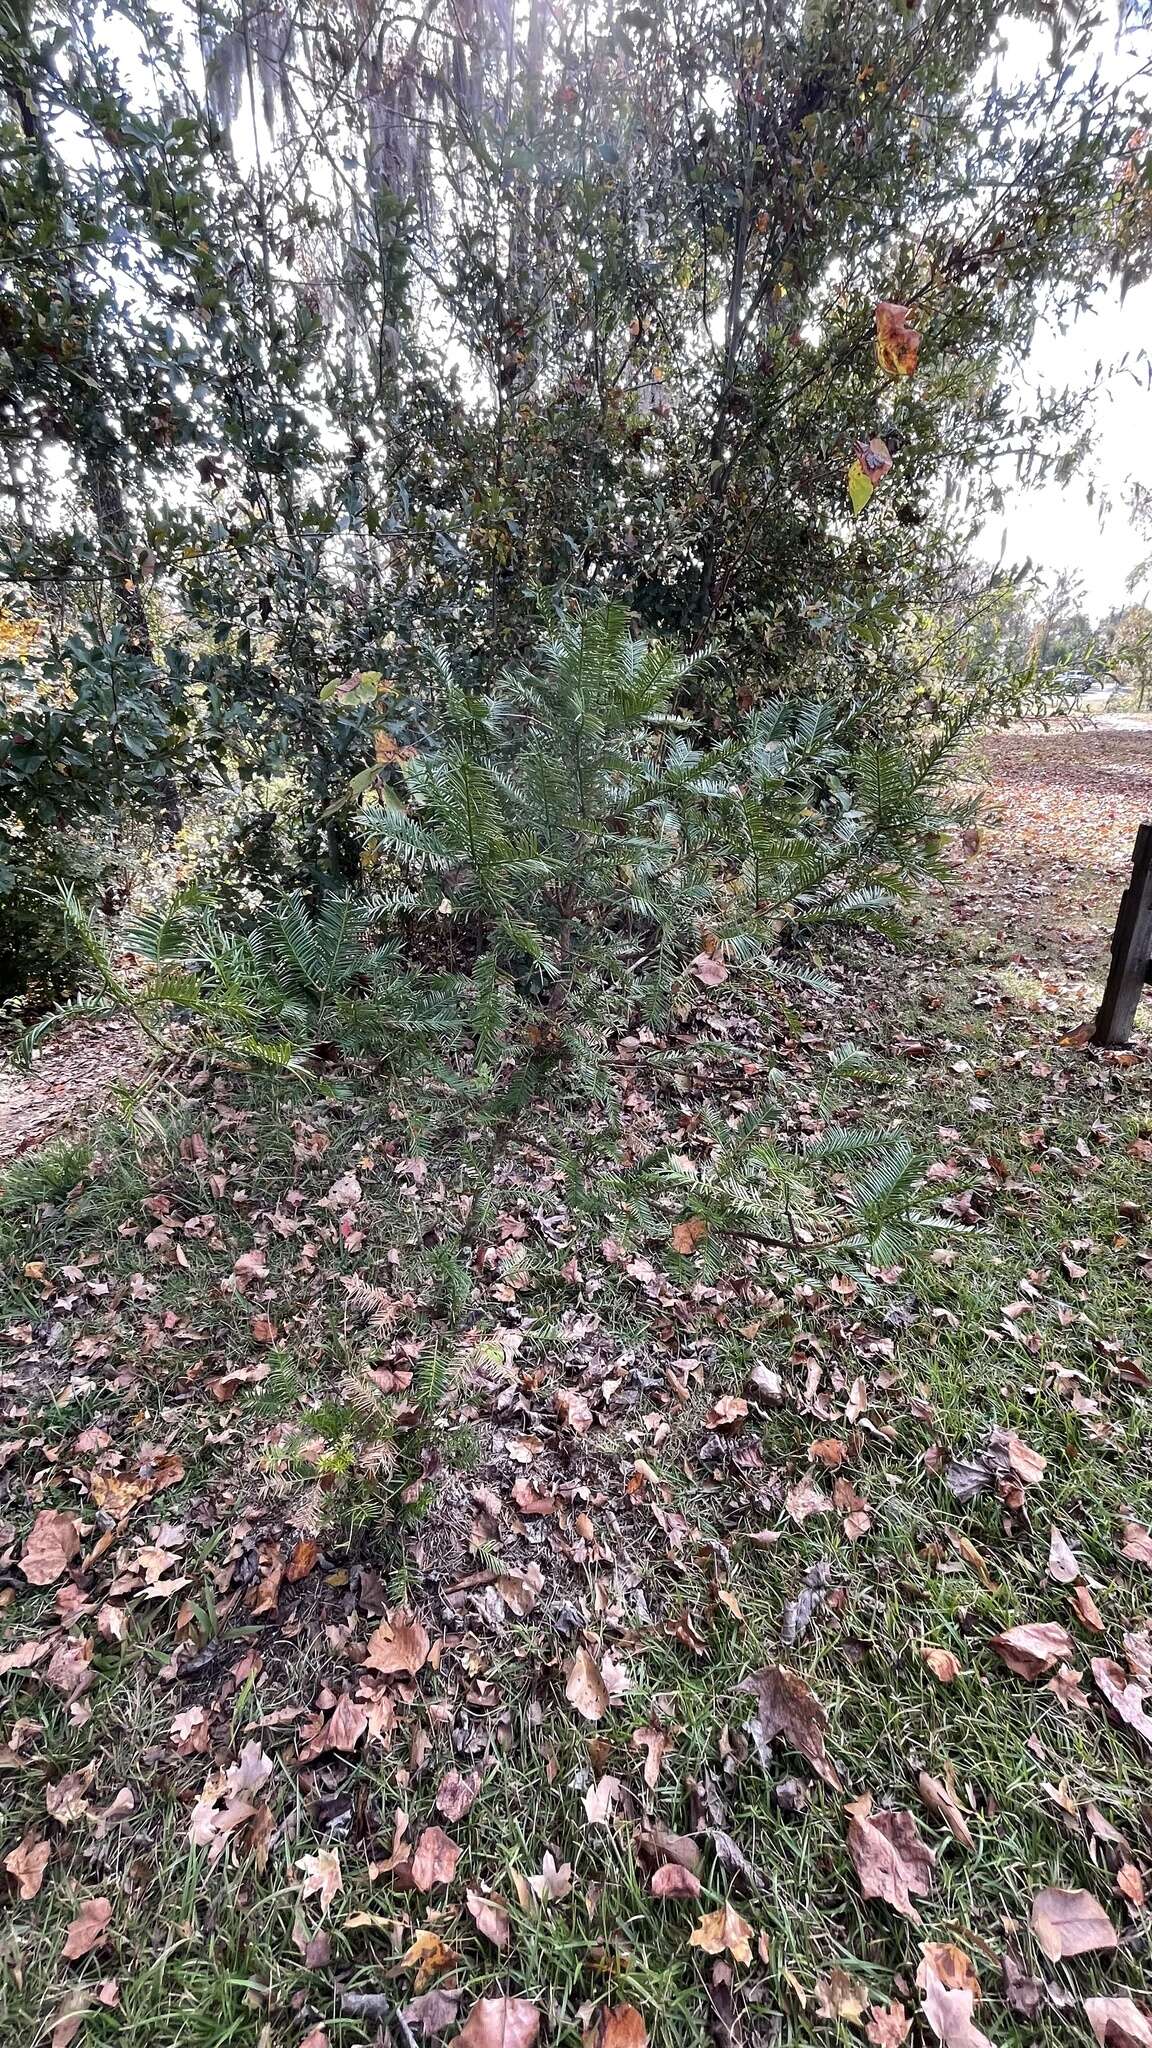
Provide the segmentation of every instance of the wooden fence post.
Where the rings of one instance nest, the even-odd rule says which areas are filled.
[[[1140,998],[1152,967],[1152,822],[1139,826],[1134,848],[1131,880],[1121,899],[1112,944],[1110,969],[1091,1042],[1101,1046],[1122,1046],[1128,1043]]]

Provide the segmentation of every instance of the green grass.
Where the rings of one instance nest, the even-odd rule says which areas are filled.
[[[921,1939],[958,1941],[985,1988],[977,2019],[1003,2048],[1069,2039],[1069,1998],[1142,1986],[1142,1934],[1111,1955],[1047,1965],[1027,1933],[1030,1899],[1046,1883],[1088,1887],[1125,1928],[1108,1845],[1094,1845],[1083,1811],[1094,1802],[1144,1860],[1147,1759],[1097,1702],[1080,1714],[1003,1668],[988,1638],[1021,1620],[1064,1620],[1083,1670],[1147,1621],[1152,1581],[1117,1554],[1121,1515],[1152,1521],[1149,1397],[1133,1364],[1149,1356],[1148,1168],[1133,1145],[1152,1130],[1147,1070],[1061,1048],[1042,1014],[971,1006],[991,972],[944,929],[898,963],[859,950],[837,1005],[804,1012],[805,1042],[759,1011],[737,1024],[797,1126],[811,1113],[831,1051],[848,1037],[875,1058],[879,1079],[854,1084],[853,1116],[902,1128],[929,1161],[956,1161],[957,1179],[929,1182],[932,1201],[971,1194],[975,1219],[926,1240],[922,1261],[886,1275],[802,1273],[736,1250],[699,1286],[690,1261],[664,1263],[670,1285],[648,1290],[602,1252],[602,1231],[567,1212],[560,1150],[619,1128],[626,1143],[689,1146],[707,1082],[687,1032],[680,1062],[636,1080],[633,1103],[572,1121],[542,1113],[492,1205],[526,1224],[511,1261],[487,1261],[461,1317],[452,1159],[425,1133],[429,1172],[418,1190],[392,1172],[413,1137],[345,1104],[253,1112],[186,1107],[143,1146],[120,1128],[20,1164],[1,1198],[8,1284],[4,1438],[23,1441],[2,1472],[18,1551],[38,1506],[83,1514],[85,1551],[100,1535],[77,1437],[96,1423],[130,1468],[148,1443],[180,1453],[185,1478],[136,1510],[88,1577],[75,1630],[95,1640],[92,1687],[70,1707],[38,1670],[0,1678],[0,1734],[22,1716],[39,1724],[7,1773],[2,1854],[33,1830],[53,1845],[40,1896],[9,1903],[9,1966],[0,1976],[0,2039],[41,2040],[68,1987],[118,1979],[119,2007],[90,2007],[82,2039],[173,2048],[291,2048],[319,2023],[333,2045],[370,2042],[373,2026],[342,2011],[345,1990],[412,1995],[402,1958],[415,1930],[432,1927],[457,1951],[461,2005],[498,1989],[539,2000],[553,2041],[576,2044],[589,2002],[635,2003],[657,2048],[712,2044],[729,1989],[688,1937],[700,1914],[730,1898],[757,1937],[730,1990],[746,2041],[834,2039],[812,2004],[816,1979],[838,1966],[911,2009]],[[779,1660],[799,1668],[828,1712],[828,1748],[851,1793],[912,1809],[939,1861],[921,1932],[862,1895],[846,1849],[842,1802],[781,1746],[760,1755],[743,1678]],[[399,1692],[396,1734],[359,1753],[298,1761],[320,1701],[357,1682],[356,1649],[397,1598],[423,1615],[438,1658]],[[230,1848],[214,1863],[188,1847],[188,1816],[207,1776],[256,1738],[274,1760],[267,1864]],[[453,1885],[426,1898],[383,1873],[400,1807],[417,1837],[450,1767],[483,1772],[477,1804],[447,1830],[463,1851]],[[997,1426],[1014,1430],[1048,1465],[1014,1514],[991,1492],[962,1505],[941,1475],[948,1457],[975,1454]],[[843,1474],[869,1505],[872,1528],[852,1542],[837,1512],[794,1523],[781,1506],[815,1439],[845,1442]],[[653,1900],[637,1829],[697,1830],[703,1893],[696,1904]],[[565,1669],[580,1640],[626,1665],[630,1689],[594,1727],[564,1700]],[[45,1786],[92,1761],[97,1812],[128,1784],[135,1808],[107,1830],[46,1816]],[[153,1605],[114,1577],[164,1524],[177,1528],[182,1592]],[[1104,1634],[1088,1633],[1044,1568],[1053,1524],[1073,1543],[1101,1606]],[[252,1612],[262,1544],[288,1554],[304,1533],[319,1542],[319,1564],[266,1614]],[[724,1436],[705,1421],[717,1395],[739,1393],[758,1362],[781,1373],[785,1399]],[[976,1850],[961,1850],[918,1798],[917,1773],[952,1769],[967,1803]],[[54,1596],[9,1573],[3,1647],[60,1626]],[[538,1565],[538,1604],[498,1621],[460,1581]],[[106,1944],[84,1962],[61,1961],[62,1936],[84,1897],[104,1894],[116,1907]],[[1024,2020],[1000,1996],[1007,1916],[1018,1957],[1061,1995]],[[783,1611],[817,1562],[829,1566],[830,1595],[795,1648],[781,1648]],[[344,1885],[327,1916],[299,1894],[299,1860],[327,1846],[339,1853]],[[511,1910],[513,1941],[500,1955],[463,1910],[466,1885],[498,1894]],[[351,1252],[319,1198],[353,1168],[365,1188]],[[599,1404],[604,1418],[583,1438],[554,1430],[553,1391],[580,1388]],[[382,1393],[367,1369],[440,1383],[432,1427],[408,1427],[412,1389]],[[535,1912],[517,1900],[548,1854],[573,1869],[569,1895]],[[558,1495],[557,1515],[516,1521],[509,1497],[523,1471]],[[178,1756],[168,1728],[193,1705],[210,1714],[210,1752]],[[658,1784],[646,1786],[632,1731],[651,1724],[671,1733]],[[605,1773],[623,1786],[609,1824],[588,1822],[584,1794]],[[230,1290],[234,1261],[259,1241],[269,1273],[245,1295]],[[270,1374],[217,1403],[208,1382],[260,1361]],[[352,1301],[339,1276],[354,1273],[388,1297],[383,1320]],[[961,1676],[943,1686],[921,1660],[928,1643],[954,1652]],[[186,1266],[147,1234],[201,1216],[212,1222],[172,1233]],[[724,1867],[725,1834],[754,1868],[752,1882]],[[302,1948],[324,1925],[331,1957],[308,1965]],[[96,1628],[106,1605],[123,1609],[123,1641]],[[505,1447],[523,1436],[545,1445],[526,1468]],[[844,1413],[859,1375],[869,1400],[855,1424]],[[256,1314],[276,1322],[273,1346],[252,1336]],[[891,1050],[922,1033],[929,1057]],[[477,1493],[503,1505],[494,1528]]]

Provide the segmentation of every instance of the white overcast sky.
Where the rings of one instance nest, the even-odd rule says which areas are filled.
[[[1136,532],[1123,500],[1132,478],[1152,484],[1152,399],[1143,352],[1152,347],[1152,281],[1133,288],[1121,305],[1118,289],[1101,298],[1098,311],[1084,316],[1064,335],[1048,329],[1039,333],[1029,361],[1029,375],[1042,383],[1081,386],[1094,380],[1097,362],[1105,364],[1095,403],[1095,442],[1083,470],[1064,484],[1009,490],[1004,512],[990,517],[983,531],[983,552],[1017,565],[1029,559],[1049,578],[1062,573],[1080,578],[1088,612],[1095,617],[1149,593],[1145,587],[1128,593],[1127,576],[1152,554],[1152,537]],[[1127,369],[1113,367],[1127,356]]]
[[[1122,302],[1118,286],[1100,294],[1095,308],[1062,334],[1049,326],[1038,331],[1023,380],[1029,385],[1086,387],[1097,383],[1094,444],[1082,469],[1066,483],[1021,490],[1005,476],[1006,500],[1004,512],[988,517],[981,545],[986,557],[1017,565],[1029,560],[1050,580],[1058,574],[1079,577],[1087,609],[1094,618],[1148,593],[1143,587],[1128,593],[1127,577],[1152,554],[1152,538],[1136,532],[1124,501],[1131,479],[1152,483],[1152,392],[1147,378],[1152,341],[1152,281],[1133,288]],[[1152,63],[1152,27],[1131,27],[1118,39],[1114,22],[1102,25],[1084,65],[1099,58],[1106,73],[1127,81]],[[1008,31],[1001,73],[1036,71],[1048,64],[1048,34],[1040,25],[1014,22]]]

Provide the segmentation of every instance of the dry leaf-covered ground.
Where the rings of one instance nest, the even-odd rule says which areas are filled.
[[[107,1124],[10,1170],[0,1222],[9,1290],[0,1364],[0,1749],[6,1925],[0,1949],[2,2040],[292,2048],[459,2039],[468,2048],[834,2042],[1149,2043],[1146,1884],[1152,1859],[1152,1502],[1148,1386],[1152,1111],[1146,1050],[1103,1057],[1059,1042],[1091,1013],[1135,822],[1152,812],[1152,736],[1057,734],[997,738],[990,822],[949,889],[917,911],[905,950],[856,946],[823,962],[836,994],[789,1004],[740,978],[700,991],[667,1042],[625,1045],[615,1102],[591,1114],[542,1113],[505,1171],[462,1323],[453,1264],[458,1158],[391,1101],[260,1110],[207,1086],[155,1095],[144,1133]],[[904,1128],[920,1147],[936,1233],[915,1266],[832,1274],[791,1270],[774,1252],[590,1227],[580,1199],[592,1177],[661,1145],[703,1158],[717,1126],[766,1101],[792,1131],[819,1126],[832,1054],[850,1039],[875,1058],[834,1113]]]

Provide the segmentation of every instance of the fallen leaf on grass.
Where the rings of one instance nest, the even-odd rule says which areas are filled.
[[[458,1989],[447,1989],[442,1986],[436,1986],[410,2000],[402,2009],[399,2016],[411,2027],[417,2028],[424,2036],[431,2038],[443,2032],[455,2022],[459,2003],[463,1994]]]
[[[93,2002],[93,1994],[89,1987],[79,1986],[67,1993],[50,2020],[51,2027],[50,2048],[68,2048],[75,2039]]]
[[[602,2008],[585,2030],[583,2036],[583,2048],[646,2048],[648,2038],[645,2022],[637,2009],[629,2005]]]
[[[768,1743],[780,1736],[795,1751],[809,1762],[820,1778],[834,1790],[839,1790],[841,1781],[825,1750],[826,1712],[800,1675],[787,1667],[770,1665],[742,1680],[740,1689],[756,1696],[758,1703],[758,1722],[762,1736]]]
[[[300,1892],[301,1899],[318,1896],[322,1912],[326,1911],[343,1887],[342,1872],[337,1852],[323,1847],[315,1855],[309,1854],[300,1857],[298,1866],[303,1875]]]
[[[412,1860],[412,1877],[417,1889],[426,1892],[437,1886],[451,1884],[462,1850],[436,1825],[421,1831]]]
[[[881,1898],[918,1926],[921,1918],[912,1902],[912,1894],[925,1895],[932,1891],[935,1857],[920,1836],[914,1817],[906,1810],[882,1810],[873,1814],[871,1798],[866,1795],[848,1805],[848,1847],[865,1898]]]
[[[523,1902],[529,1911],[533,1901],[542,1906],[562,1901],[570,1894],[572,1887],[572,1872],[570,1863],[557,1864],[551,1850],[543,1853],[541,1871],[525,1879],[513,1871],[512,1875],[520,1896],[523,1886]]]
[[[932,1977],[946,1989],[963,1989],[971,1992],[974,2003],[978,2003],[981,1995],[979,1979],[968,1955],[953,1943],[927,1943],[922,1946],[921,1958],[916,1975],[916,1983],[922,1991]]]
[[[911,2030],[911,2020],[901,2002],[897,2000],[887,2005],[874,2005],[865,2030],[867,2039],[877,2048],[901,2048]]]
[[[466,1816],[471,1809],[479,1792],[481,1783],[480,1773],[474,1770],[465,1776],[453,1768],[446,1774],[437,1791],[434,1803],[437,1811],[450,1821],[457,1822]]]
[[[1092,1660],[1091,1667],[1095,1684],[1121,1720],[1152,1747],[1152,1720],[1145,1708],[1146,1688],[1129,1679],[1123,1668],[1112,1660],[1097,1658]]]
[[[1075,1654],[1075,1647],[1066,1629],[1057,1622],[1020,1625],[992,1638],[991,1645],[1011,1671],[1022,1678],[1031,1679],[1042,1677],[1058,1662],[1071,1660]]]
[[[954,1654],[946,1649],[930,1645],[921,1647],[920,1654],[923,1662],[940,1683],[951,1684],[961,1673],[963,1668]]]
[[[645,1783],[650,1789],[656,1789],[664,1757],[671,1745],[671,1737],[666,1730],[645,1725],[634,1730],[631,1737],[631,1747],[647,1751],[642,1775]]]
[[[1080,1575],[1079,1563],[1069,1544],[1058,1529],[1053,1526],[1050,1536],[1047,1566],[1048,1576],[1057,1583],[1067,1585],[1073,1584]]]
[[[1152,2048],[1152,2025],[1129,1996],[1104,1996],[1084,1999],[1084,2012],[1095,2038],[1102,2048]]]
[[[486,1898],[470,1888],[466,1893],[466,1906],[479,1931],[499,1949],[507,1947],[511,1938],[511,1927],[508,1913],[501,1901]]]
[[[472,2008],[464,2025],[455,2039],[454,2048],[532,2048],[538,2037],[541,2017],[539,2009],[533,2002],[524,1999],[499,1997],[492,1999],[480,1999]]]
[[[63,1573],[80,1548],[80,1538],[76,1523],[70,1515],[56,1510],[42,1508],[29,1532],[20,1559],[20,1569],[29,1584],[40,1587],[53,1584]]]
[[[659,1867],[653,1874],[650,1881],[650,1890],[653,1896],[660,1899],[693,1899],[699,1896],[701,1888],[699,1879],[688,1869],[678,1863],[667,1863]]]
[[[817,1977],[814,1992],[816,2013],[819,2018],[856,2024],[861,2021],[870,2002],[867,1985],[853,1978],[840,1967],[831,1970],[827,1977]]]
[[[398,1610],[380,1622],[369,1641],[365,1658],[366,1667],[384,1675],[415,1675],[427,1661],[430,1649],[430,1639],[422,1624],[408,1613]]]
[[[1142,1909],[1145,1903],[1145,1887],[1142,1873],[1137,1865],[1129,1861],[1124,1861],[1119,1867],[1115,1875],[1116,1888],[1131,1905],[1138,1909]]]
[[[1104,1909],[1092,1894],[1084,1890],[1045,1888],[1034,1900],[1031,1913],[1032,1932],[1046,1957],[1053,1962],[1091,1951],[1115,1949],[1118,1942],[1117,1933]]]
[[[608,1693],[600,1668],[586,1650],[582,1646],[577,1651],[567,1674],[565,1697],[583,1718],[597,1722],[608,1709]]]
[[[1098,1634],[1104,1632],[1104,1621],[1093,1595],[1085,1585],[1081,1584],[1074,1587],[1071,1598],[1079,1619],[1084,1627]]]
[[[967,1849],[974,1848],[974,1841],[965,1819],[953,1785],[941,1781],[925,1771],[920,1771],[918,1779],[919,1791],[926,1806],[943,1820],[957,1842]]]
[[[26,1837],[3,1858],[3,1869],[17,1881],[19,1899],[30,1902],[40,1890],[51,1851],[48,1841],[37,1841],[31,1837]]]
[[[727,1904],[715,1911],[705,1914],[689,1937],[689,1945],[715,1956],[728,1952],[736,1962],[747,1963],[751,1961],[751,1938],[753,1930],[731,1906]]]
[[[621,1781],[614,1776],[604,1775],[587,1790],[584,1796],[585,1813],[590,1823],[598,1825],[606,1825],[621,1792]]]
[[[45,1786],[45,1805],[47,1813],[63,1827],[91,1816],[92,1810],[87,1796],[95,1771],[95,1764],[85,1769],[68,1773],[55,1782]]]
[[[426,1929],[418,1931],[402,1958],[403,1967],[416,1971],[415,1988],[418,1992],[425,1988],[436,1976],[453,1967],[460,1960],[457,1952],[450,1948],[436,1932]]]
[[[972,2017],[974,2002],[972,1993],[964,1989],[947,1989],[934,1977],[929,1979],[925,1988],[922,2008],[924,2019],[944,2048],[994,2048],[988,2036],[974,2024]]]
[[[112,1902],[102,1896],[86,1901],[68,1929],[62,1951],[63,1958],[76,1961],[86,1956],[102,1942],[113,1912]]]
[[[1121,1527],[1124,1539],[1120,1555],[1126,1559],[1152,1567],[1152,1535],[1145,1527],[1134,1521],[1125,1521]]]

